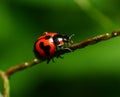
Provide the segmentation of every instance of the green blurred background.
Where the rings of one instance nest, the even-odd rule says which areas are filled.
[[[6,70],[10,67],[27,61],[31,61],[34,59],[34,55],[32,51],[35,40],[45,31],[54,31],[59,33],[64,34],[70,35],[74,33],[73,41],[77,42],[105,33],[109,33],[115,30],[119,30],[120,20],[120,0],[1,0],[0,3],[0,70]],[[65,59],[55,59],[55,64],[51,61],[48,65],[44,62],[35,66],[22,71],[16,73],[12,75],[10,79],[11,89],[11,97],[120,97],[120,36],[112,39],[99,43],[95,45],[89,46],[83,49],[77,50],[71,53],[63,55]],[[0,91],[2,91],[2,82],[0,79]]]

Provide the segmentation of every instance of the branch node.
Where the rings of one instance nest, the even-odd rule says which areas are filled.
[[[36,63],[39,63],[39,59],[35,58],[33,61]]]
[[[106,32],[106,36],[109,36],[111,34],[107,33]]]
[[[25,62],[24,65],[27,66],[30,64],[27,62]]]
[[[120,31],[113,31],[112,34],[113,37],[119,36],[120,35]]]

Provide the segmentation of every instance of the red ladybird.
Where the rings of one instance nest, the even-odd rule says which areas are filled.
[[[48,64],[50,60],[55,56],[57,55],[55,55],[58,51],[58,49],[61,49],[64,45],[66,43],[70,43],[71,41],[71,37],[69,37],[66,35],[61,35],[55,32],[46,32],[41,36],[39,37],[35,43],[34,47],[34,51],[35,55],[38,59],[46,60],[47,58],[47,62]]]

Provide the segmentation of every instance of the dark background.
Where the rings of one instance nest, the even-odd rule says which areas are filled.
[[[120,21],[120,1],[118,0],[1,0],[0,3],[0,70],[6,70],[10,67],[27,61],[31,61],[34,59],[34,55],[32,51],[35,40],[46,31],[53,31],[58,32],[61,34],[65,34],[70,35],[74,33],[75,35],[73,38],[74,43],[102,34],[111,32],[119,29]],[[16,73],[12,75],[10,79],[11,89],[11,97],[120,97],[120,36],[112,39],[87,47],[83,49],[75,50],[77,51],[67,54],[63,55],[65,59],[55,59],[55,64],[51,61],[48,65],[44,62],[35,66],[22,71]],[[0,91],[2,91],[2,82],[0,79]]]

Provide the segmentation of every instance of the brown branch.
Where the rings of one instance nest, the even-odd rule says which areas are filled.
[[[3,97],[10,97],[10,88],[8,76],[4,73],[6,72],[0,71],[0,75],[3,80],[3,86],[4,90],[3,88],[4,92]]]
[[[110,34],[108,33],[94,37],[83,41],[79,43],[76,43],[68,47],[70,49],[73,51],[77,49],[83,48],[89,45],[95,44],[101,41],[110,39],[111,38],[118,36],[120,36],[120,31],[115,31]],[[31,62],[26,62],[22,64],[15,66],[14,66],[10,68],[6,71],[6,75],[10,75],[14,73],[24,69],[35,65],[41,62],[46,61],[44,60],[41,61],[36,59]],[[62,54],[64,54],[69,52],[71,51],[67,49],[63,49],[59,51],[60,56]],[[57,58],[59,56],[58,54]]]
[[[16,66],[11,67],[6,71],[6,75],[8,75],[8,76],[16,72],[24,69],[35,65],[41,62],[43,62],[43,60],[41,61],[37,59],[35,59],[31,62],[26,62],[22,64],[20,64]]]
[[[95,44],[101,41],[110,39],[111,38],[115,37],[120,35],[120,31],[115,31],[110,34],[108,33],[101,35],[88,39],[76,44],[71,45],[69,48],[73,50],[74,50],[78,49],[83,48],[89,45]]]

